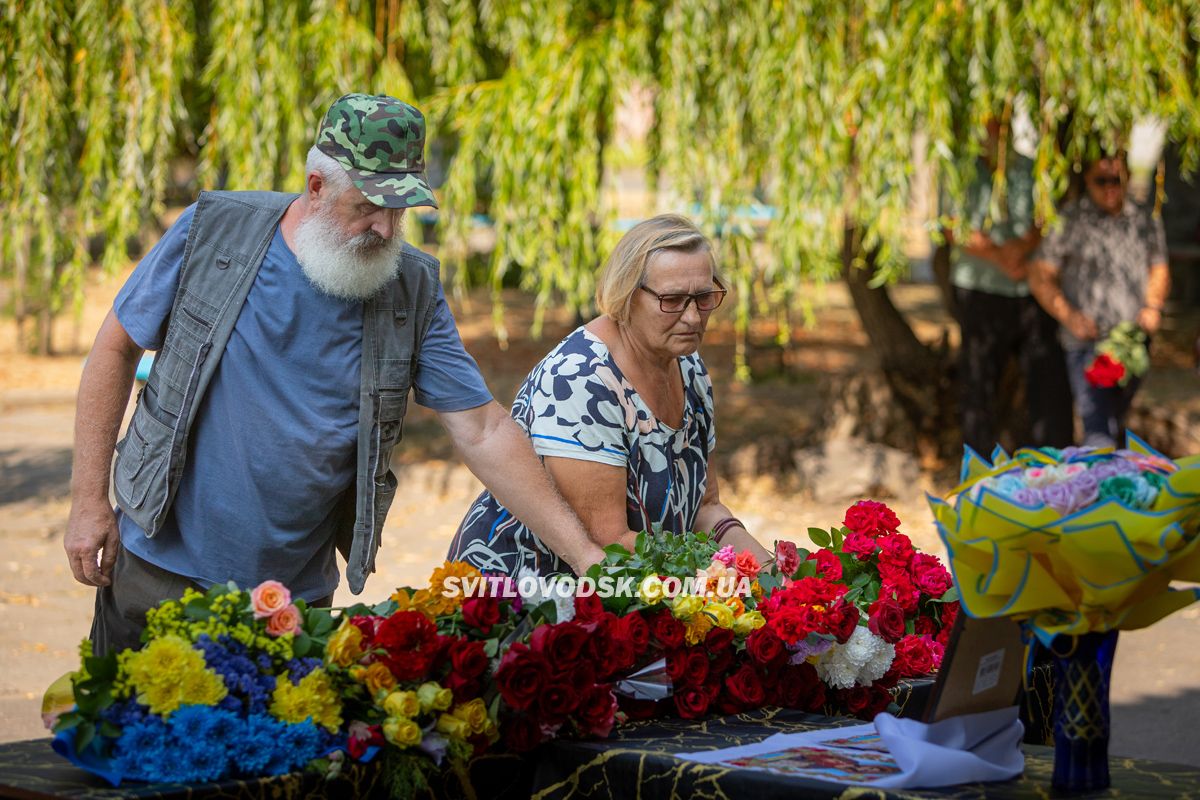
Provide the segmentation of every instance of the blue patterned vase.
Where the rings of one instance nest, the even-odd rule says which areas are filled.
[[[1114,630],[1104,633],[1090,633],[1077,636],[1057,636],[1051,648],[1055,661],[1054,738],[1055,756],[1052,786],[1058,791],[1077,792],[1100,790],[1109,787],[1108,746],[1110,731],[1109,688],[1118,632]]]

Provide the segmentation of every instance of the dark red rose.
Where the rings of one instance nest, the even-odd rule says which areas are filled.
[[[467,625],[478,629],[485,634],[489,633],[492,626],[500,621],[500,607],[498,598],[487,596],[469,598],[463,603],[462,610],[464,621]]]
[[[634,654],[634,658],[645,651],[649,645],[650,632],[649,627],[639,613],[634,613],[620,618],[610,626],[609,633],[610,637],[628,646]]]
[[[674,685],[679,686],[682,682],[683,676],[687,668],[687,650],[682,648],[667,651],[666,656],[667,666],[666,673]]]
[[[937,632],[937,624],[931,617],[921,616],[914,621],[914,633],[918,635],[927,636],[934,636]]]
[[[811,553],[806,560],[815,560],[817,564],[817,574],[828,580],[835,581],[841,580],[843,573],[842,563],[838,556],[830,550],[823,548]]]
[[[664,609],[654,615],[650,624],[653,635],[664,648],[669,650],[683,645],[686,631],[685,626],[668,611]]]
[[[657,716],[659,703],[653,700],[644,700],[632,698],[623,695],[617,697],[620,711],[624,713],[629,720],[639,720],[650,719]]]
[[[694,647],[687,651],[685,668],[682,678],[686,685],[697,686],[704,683],[708,676],[710,667],[708,653],[701,647]]]
[[[435,626],[419,611],[401,611],[393,614],[382,622],[376,634],[376,645],[387,652],[380,659],[400,681],[425,679],[440,648]]]
[[[502,727],[503,738],[509,750],[519,753],[530,751],[544,739],[540,724],[533,717],[526,715],[515,715],[504,720]]]
[[[873,537],[884,536],[896,533],[901,523],[897,516],[889,507],[882,503],[866,500],[862,500],[847,509],[843,523],[846,528],[853,532]]]
[[[614,724],[617,707],[617,701],[610,685],[598,685],[593,687],[581,699],[575,715],[580,731],[584,735],[604,738],[609,735]]]
[[[905,633],[905,618],[903,610],[896,602],[882,597],[870,605],[868,611],[868,629],[890,643],[896,643]]]
[[[839,690],[839,701],[849,714],[857,716],[863,713],[870,707],[872,696],[870,688],[865,686],[856,686],[850,689]]]
[[[483,674],[489,666],[489,660],[485,652],[483,643],[479,641],[469,641],[462,639],[456,639],[450,645],[448,649],[452,673],[460,676],[465,679],[473,679]]]
[[[870,687],[871,693],[871,700],[866,711],[865,719],[873,720],[875,716],[887,710],[893,699],[891,692],[886,688],[877,682]]]
[[[711,658],[709,664],[709,674],[710,680],[724,675],[734,661],[736,653],[733,648],[725,648],[715,653]]]
[[[903,534],[898,533],[876,540],[880,547],[879,559],[882,571],[884,565],[906,572],[910,564],[915,551],[909,538]]]
[[[946,646],[959,613],[960,605],[958,601],[941,604],[940,621],[940,629],[936,638],[939,644]]]
[[[765,702],[765,692],[759,675],[755,667],[750,664],[744,664],[725,679],[725,686],[731,695],[737,699],[745,708],[757,708]]]
[[[444,687],[452,691],[456,703],[463,703],[468,702],[481,693],[482,685],[480,678],[467,678],[456,672],[452,672],[441,681]]]
[[[695,719],[704,716],[707,712],[711,701],[708,692],[702,687],[689,685],[682,690],[675,693],[674,700],[676,708],[680,716],[686,719]]]
[[[950,574],[936,556],[918,553],[913,556],[911,567],[913,582],[920,591],[933,598],[938,599],[953,586],[953,580]]]
[[[592,593],[591,595],[581,596],[577,595],[575,598],[575,615],[574,620],[583,623],[595,621],[599,620],[605,614],[601,599]]]
[[[541,625],[535,628],[530,638],[530,645],[533,650],[542,654],[553,669],[561,669],[569,667],[580,661],[584,650],[591,636],[582,624],[573,621],[555,624]]]
[[[852,635],[857,627],[861,617],[859,610],[853,603],[841,603],[827,610],[823,620],[825,632],[834,636],[840,644],[845,644]]]
[[[548,677],[548,669],[541,656],[529,650],[525,645],[518,643],[511,646],[509,650],[503,657],[496,671],[495,682],[505,703],[513,709],[522,710],[529,708],[546,684]]]
[[[579,706],[581,695],[572,684],[560,681],[550,681],[537,696],[538,719],[561,723],[565,718]]]
[[[710,629],[705,639],[704,645],[710,653],[715,653],[729,648],[732,643],[735,635],[731,629],[714,627]]]
[[[788,655],[783,643],[775,633],[768,627],[760,627],[750,633],[746,641],[747,651],[755,662],[770,669],[778,668],[786,659]]]
[[[581,661],[571,667],[567,674],[567,681],[574,687],[576,692],[581,695],[597,683],[597,674],[595,665],[586,661]]]

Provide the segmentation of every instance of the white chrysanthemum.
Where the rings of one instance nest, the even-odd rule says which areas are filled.
[[[817,658],[816,668],[821,679],[831,687],[848,689],[858,685],[869,685],[886,673],[894,658],[895,650],[893,646],[860,625],[845,644],[836,645]]]

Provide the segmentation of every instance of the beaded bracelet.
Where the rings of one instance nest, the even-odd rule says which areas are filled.
[[[744,524],[736,518],[732,517],[726,517],[715,524],[712,529],[716,543],[720,544],[725,535],[731,530],[736,527],[740,527],[744,529]]]

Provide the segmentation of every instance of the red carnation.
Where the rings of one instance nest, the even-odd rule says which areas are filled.
[[[900,521],[894,512],[885,504],[867,500],[862,500],[847,509],[843,523],[846,528],[855,533],[873,537],[890,535],[896,532],[900,525]]]
[[[916,613],[920,598],[920,591],[909,579],[897,577],[884,578],[879,596],[882,599],[894,600],[907,615]]]
[[[925,616],[919,616],[914,622],[914,633],[918,635],[927,636],[935,636],[939,630],[936,623],[931,617]]]
[[[421,680],[425,678],[440,648],[435,626],[422,614],[416,611],[401,611],[393,614],[380,625],[376,635],[376,644],[387,652],[381,659],[399,680]]]
[[[905,618],[903,609],[896,602],[882,597],[870,605],[868,611],[868,629],[890,643],[898,642],[905,632]]]
[[[793,542],[782,540],[776,541],[775,558],[775,563],[781,573],[785,576],[790,578],[798,568],[800,563],[797,547]]]
[[[948,643],[951,632],[960,610],[960,603],[957,601],[942,604],[940,619],[941,629],[937,635],[937,642],[945,647]]]
[[[1104,352],[1096,356],[1090,365],[1084,371],[1085,378],[1091,385],[1100,388],[1111,388],[1119,385],[1125,376],[1126,370],[1125,365]]]
[[[843,542],[842,547],[843,551],[854,556],[860,561],[864,561],[870,558],[876,551],[877,544],[875,539],[865,534],[854,532],[847,534]]]
[[[953,584],[952,577],[936,556],[919,553],[913,556],[911,567],[914,584],[923,592],[932,598],[940,598]]]
[[[898,533],[881,539],[877,542],[881,548],[879,558],[881,569],[885,565],[903,571],[907,571],[915,552],[910,539],[905,534]]]
[[[934,670],[936,666],[934,648],[941,649],[931,638],[923,636],[909,635],[902,638],[896,645],[895,659],[892,668],[901,677],[916,677],[928,674]]]
[[[841,580],[843,573],[842,563],[836,554],[827,549],[820,549],[808,555],[808,560],[815,560],[817,564],[817,574],[825,579],[833,581]]]
[[[823,623],[820,613],[815,611],[811,606],[789,607],[782,608],[770,615],[766,627],[776,634],[784,644],[796,644],[821,628]]]

